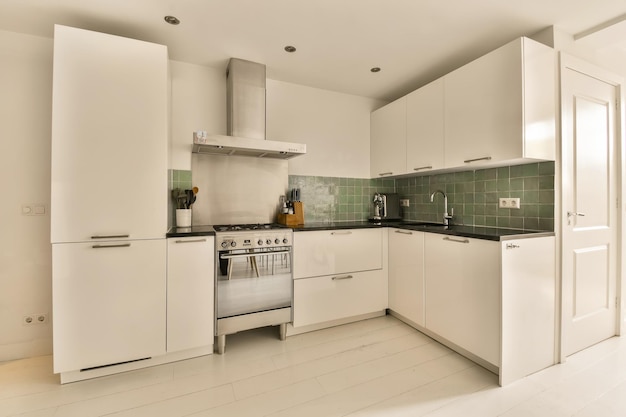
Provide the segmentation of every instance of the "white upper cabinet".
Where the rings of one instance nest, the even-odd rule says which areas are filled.
[[[403,97],[371,113],[370,129],[371,129],[370,135],[371,139],[370,146],[370,170],[372,178],[399,175],[406,172],[406,98]]]
[[[444,167],[444,84],[443,79],[438,79],[406,96],[406,108],[406,169],[407,173],[416,173],[425,172],[435,169],[440,169]]]
[[[555,160],[555,54],[552,48],[526,38],[520,38],[371,113],[371,177],[407,175],[441,169],[452,170],[472,169],[479,167],[521,163],[534,160]]]
[[[93,236],[129,235],[131,239],[163,237],[167,228],[168,55],[166,46],[84,30],[56,25],[54,39],[51,192],[51,242],[73,242],[89,240]]]
[[[476,166],[495,164],[505,161],[518,162],[525,159],[554,160],[555,154],[555,59],[553,49],[527,38],[519,38],[490,53],[483,56],[445,76],[445,168],[465,167],[471,169]]]

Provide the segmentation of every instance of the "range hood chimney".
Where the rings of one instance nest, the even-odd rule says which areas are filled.
[[[208,135],[202,131],[194,132],[193,153],[208,154],[233,155],[286,159],[306,153],[306,145],[297,143],[266,140],[266,65],[235,58],[231,58],[228,65],[227,74],[227,136],[219,135]]]

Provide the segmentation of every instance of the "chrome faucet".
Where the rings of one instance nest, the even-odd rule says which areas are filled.
[[[450,215],[448,212],[448,199],[446,193],[441,190],[435,190],[431,195],[430,199],[431,203],[434,202],[434,198],[437,193],[440,193],[444,198],[444,205],[443,224],[447,226],[452,218],[454,214],[454,210],[452,207]]]

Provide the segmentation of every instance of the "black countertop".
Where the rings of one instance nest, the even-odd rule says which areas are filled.
[[[377,223],[365,221],[361,222],[331,222],[311,223],[300,226],[291,227],[295,232],[307,231],[334,230],[364,228],[392,227],[401,229],[418,231],[487,240],[500,241],[524,238],[528,238],[550,236],[554,236],[554,232],[492,227],[456,225],[445,226],[435,223],[402,221],[398,222],[389,222]]]
[[[170,228],[166,235],[167,238],[174,237],[182,237],[205,236],[211,236],[215,235],[215,231],[213,225],[197,225],[199,226],[185,227],[174,227]]]
[[[425,223],[404,221],[376,223],[367,221],[361,221],[357,222],[331,222],[309,223],[304,225],[290,227],[296,232],[353,229],[372,228],[391,227],[408,230],[420,231],[454,236],[496,241],[549,236],[554,236],[554,232],[477,226],[452,225],[446,226],[434,223]],[[210,236],[215,235],[215,231],[212,225],[200,225],[186,228],[179,228],[173,227],[166,233],[166,238],[177,237]]]

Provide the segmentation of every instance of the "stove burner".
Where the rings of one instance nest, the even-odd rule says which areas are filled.
[[[272,223],[268,223],[266,224],[251,224],[229,225],[218,225],[214,226],[215,230],[219,232],[246,231],[263,230],[281,229],[286,227],[280,224]]]

